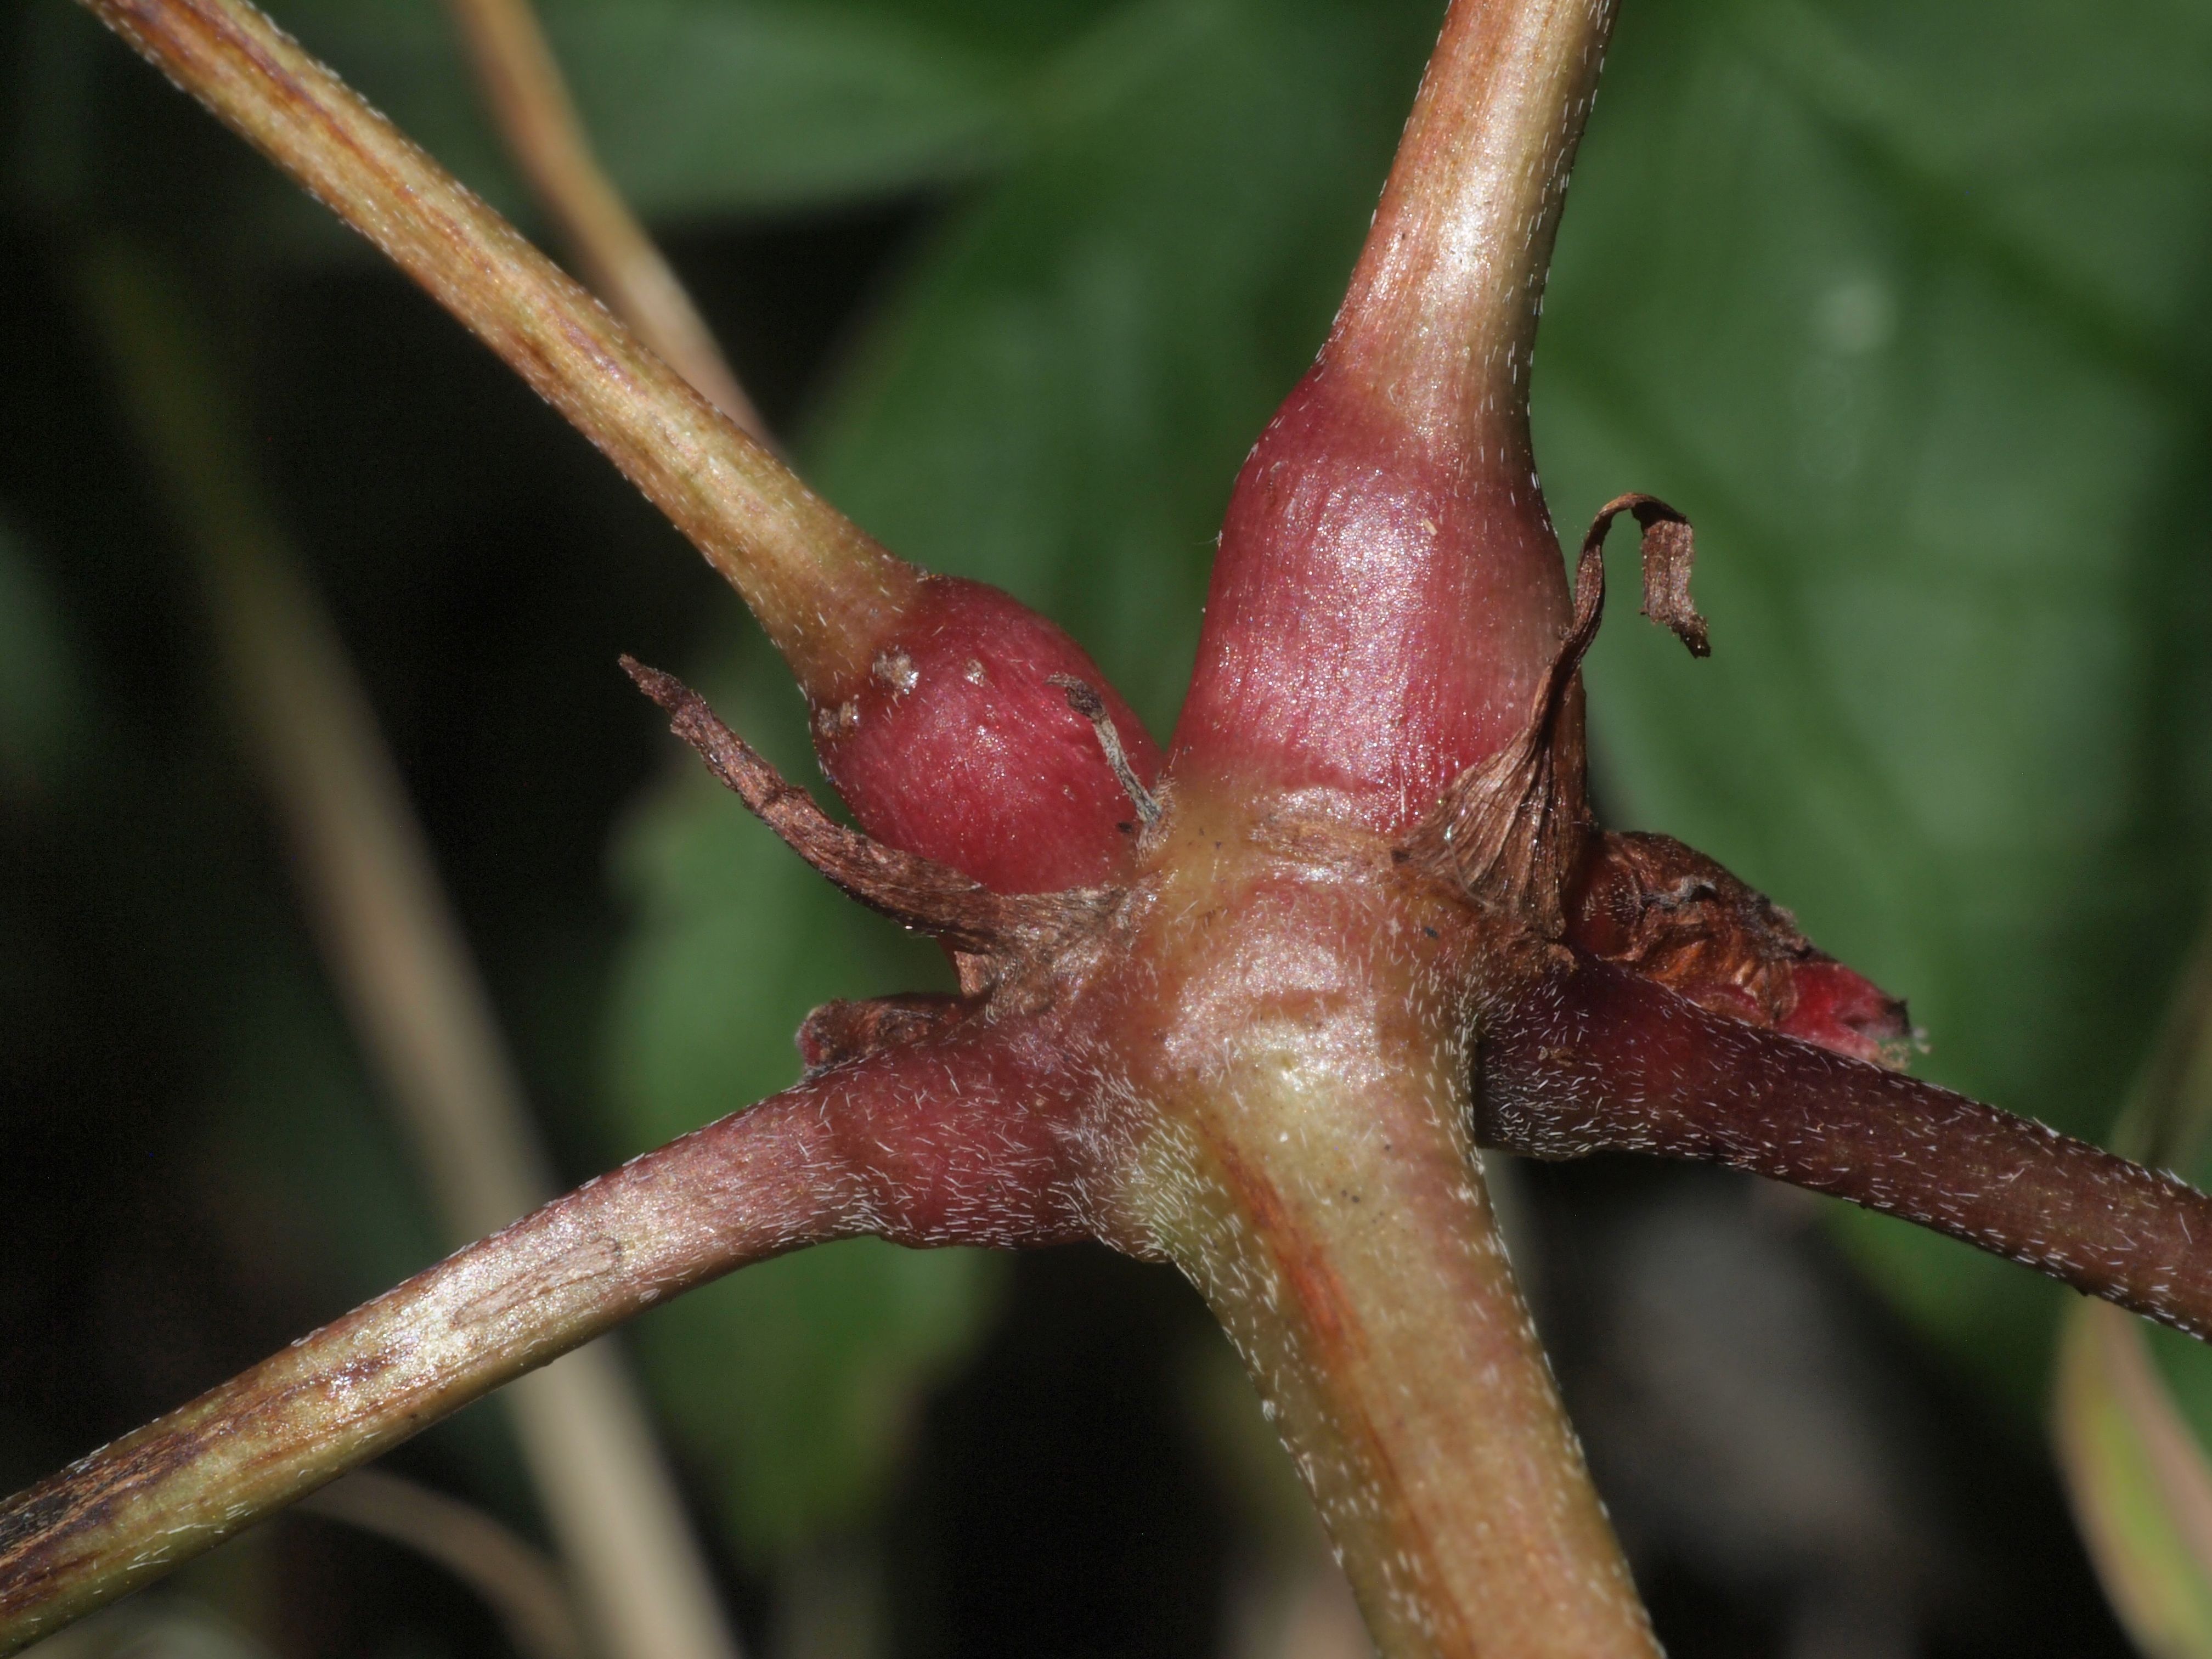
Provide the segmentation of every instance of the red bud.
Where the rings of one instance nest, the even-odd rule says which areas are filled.
[[[1073,710],[1054,675],[1079,680],[1099,691],[1137,778],[1149,787],[1161,769],[1159,747],[1085,652],[1062,630],[1002,592],[970,580],[930,576],[878,643],[865,672],[811,697],[816,747],[824,770],[869,834],[883,842],[951,866],[1000,892],[1036,892],[1101,884],[1125,868],[1134,836],[1135,809],[1116,781],[1090,722]]]

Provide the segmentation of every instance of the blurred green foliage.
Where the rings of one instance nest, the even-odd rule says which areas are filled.
[[[2212,477],[2212,7],[2191,0],[2095,9],[2049,0],[1711,0],[1629,3],[1577,176],[1536,363],[1538,448],[1564,525],[1623,489],[1662,493],[1697,521],[1715,659],[1695,665],[1620,605],[1589,667],[1601,798],[1613,822],[1681,834],[1794,907],[1814,937],[1914,1001],[1936,1079],[2091,1135],[2107,1126],[2203,900],[2212,793],[2212,570],[2199,503]],[[1367,220],[1441,6],[1429,0],[547,0],[547,21],[614,174],[664,231],[902,206],[920,216],[796,423],[808,474],[896,550],[931,567],[997,581],[1065,621],[1163,733],[1191,658],[1213,533],[1241,456],[1318,343]],[[491,967],[572,1159],[628,1155],[776,1089],[797,1073],[789,1033],[815,1001],[942,980],[933,957],[834,897],[689,768],[664,769],[613,836],[623,920],[560,935],[487,928]],[[915,1402],[987,1329],[1000,1275],[988,1258],[851,1246],[758,1269],[653,1314],[639,1334],[659,1395],[747,1550],[769,1559],[868,1525],[890,1491]],[[60,0],[38,0],[7,22],[15,210],[60,248],[85,223],[127,219],[259,295],[356,266],[366,253]],[[568,498],[493,447],[452,459],[480,407],[536,465],[596,465],[471,383],[366,383],[375,342],[300,348],[299,322],[254,349],[271,410],[324,410],[287,433],[309,541],[357,623],[419,590],[465,591],[465,556],[490,517],[560,518]],[[357,1291],[428,1249],[325,1001],[241,995],[218,1048],[266,1068],[217,1069],[200,1136],[213,1167],[249,1170],[280,1216],[263,1228]],[[485,127],[432,0],[283,0],[276,14],[495,202],[536,222]],[[1844,1217],[1858,1258],[1953,1359],[2022,1412],[2039,1401],[2054,1295],[2027,1274],[1924,1234]],[[0,790],[24,801],[67,759],[83,626],[53,570],[76,556],[51,537],[0,539]],[[797,702],[723,599],[706,636],[667,623],[726,714],[793,773],[807,769]],[[622,578],[615,558],[517,582],[465,613],[526,654],[537,618]],[[459,876],[504,858],[532,870],[531,788],[501,783],[518,817],[476,831],[452,808]],[[579,515],[638,562],[687,556],[603,492]],[[435,681],[388,677],[399,734],[434,757]],[[483,731],[536,732],[563,711],[509,708],[490,671],[468,683]],[[372,458],[320,507],[299,448]],[[625,729],[626,778],[665,754],[642,717]],[[774,316],[740,336],[775,356]]]
[[[42,790],[56,768],[66,764],[72,724],[87,690],[78,681],[67,624],[41,571],[5,523],[0,521],[0,787],[24,797]]]
[[[2197,505],[2212,478],[2212,9],[2184,3],[2090,13],[2064,4],[1932,9],[1881,3],[1626,9],[1565,227],[1539,358],[1540,444],[1556,507],[1569,523],[1620,487],[1662,493],[1697,520],[1715,658],[1693,665],[1650,630],[1616,623],[1592,661],[1590,706],[1608,799],[1620,818],[1682,835],[1796,908],[1812,936],[1910,999],[1933,1048],[1919,1069],[1942,1082],[2095,1137],[2115,1113],[2203,900],[2212,738],[2212,568]],[[2040,1402],[2053,1291],[2000,1262],[1912,1229],[1854,1214],[1846,1224],[1869,1265],[1934,1337],[2023,1408]]]

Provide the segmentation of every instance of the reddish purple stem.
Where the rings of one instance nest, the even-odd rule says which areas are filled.
[[[2053,1129],[1923,1081],[1711,1012],[1636,975],[1579,956],[1576,963],[1485,1021],[1479,1134],[1486,1145],[1547,1159],[1615,1149],[1718,1163],[1831,1194],[1958,1237],[2202,1339],[2212,1340],[2212,1200],[2170,1175],[2149,1170]]]
[[[813,1243],[870,1233],[909,1244],[1029,1245],[1065,1242],[1091,1232],[1087,1151],[1097,1137],[1055,1084],[1054,1042],[1004,1023],[987,1043],[969,1028],[839,1066],[604,1175],[463,1250],[191,1402],[0,1504],[0,1655],[177,1565],[497,1387],[670,1296],[746,1264]]]

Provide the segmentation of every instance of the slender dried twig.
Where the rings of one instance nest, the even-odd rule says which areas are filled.
[[[405,1547],[445,1568],[474,1591],[492,1611],[521,1659],[588,1659],[587,1650],[556,1566],[547,1557],[479,1509],[416,1483],[376,1469],[363,1468],[312,1494],[297,1505],[297,1512],[345,1525]]]
[[[198,554],[216,634],[251,757],[276,800],[325,957],[428,1182],[448,1243],[457,1246],[503,1226],[558,1190],[517,1074],[368,702],[336,631],[262,495],[216,368],[177,296],[146,261],[112,246],[91,264],[89,289],[130,407]],[[736,1645],[635,1387],[611,1351],[599,1347],[532,1377],[508,1397],[527,1463],[608,1659],[726,1659]]]
[[[1481,1130],[1489,1145],[1547,1158],[1618,1149],[1723,1164],[1837,1196],[1944,1232],[2198,1337],[2212,1340],[2212,1200],[2179,1180],[1948,1090],[1710,1012],[1630,971],[1584,959],[1485,1019]]]
[[[488,344],[611,459],[741,592],[805,686],[865,674],[870,650],[921,580],[714,409],[590,295],[245,0],[82,0],[108,25],[381,250]]]
[[[484,97],[509,153],[562,232],[591,285],[651,348],[742,428],[764,443],[770,442],[765,427],[679,278],[621,196],[599,161],[539,21],[528,0],[448,0]]]

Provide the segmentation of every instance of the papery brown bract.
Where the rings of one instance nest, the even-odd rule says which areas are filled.
[[[1644,833],[1607,833],[1592,841],[1569,912],[1568,942],[1597,958],[1631,969],[1711,1011],[1788,1033],[1854,1058],[1895,1066],[1905,1059],[1913,1036],[1905,1003],[1810,944],[1790,914],[1708,857],[1668,836]]]

